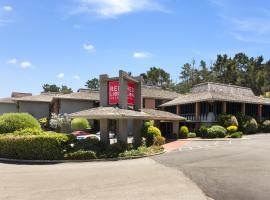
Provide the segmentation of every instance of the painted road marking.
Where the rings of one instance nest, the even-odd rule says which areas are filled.
[[[228,141],[222,141],[222,143],[219,142],[221,141],[215,141],[215,143],[213,144],[208,144],[201,146],[202,145],[194,146],[184,146],[178,149],[180,151],[191,151],[193,150],[204,149],[218,147],[230,145],[232,144],[232,141],[230,140]],[[191,142],[190,144],[192,144]]]

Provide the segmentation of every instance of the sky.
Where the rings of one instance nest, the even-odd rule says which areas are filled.
[[[263,56],[265,60],[269,59],[270,29],[270,1],[265,0],[133,0],[10,0],[0,0],[0,97],[9,97],[12,91],[29,92],[40,94],[44,83],[63,85],[67,85],[75,91],[79,88],[83,88],[86,81],[105,73],[115,77],[120,69],[130,72],[134,75],[139,75],[154,66],[163,68],[170,73],[173,81],[177,81],[183,63],[191,62],[194,58],[198,64],[202,58],[209,64],[214,62],[217,54],[227,54],[231,56],[238,52],[243,52],[250,56]]]

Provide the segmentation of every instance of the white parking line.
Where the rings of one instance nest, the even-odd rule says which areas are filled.
[[[215,141],[215,143],[213,144],[208,144],[201,146],[202,145],[194,146],[185,146],[178,149],[180,151],[189,151],[201,149],[205,149],[209,148],[218,147],[230,145],[232,144],[232,141],[231,140],[227,141],[229,142],[225,141],[221,143],[219,142],[221,141]]]

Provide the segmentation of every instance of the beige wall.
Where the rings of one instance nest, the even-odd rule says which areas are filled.
[[[19,112],[28,113],[32,115],[36,118],[38,119],[44,117],[49,117],[50,115],[50,103],[42,102],[24,102],[20,101],[19,103],[18,101],[19,108]]]
[[[63,114],[66,113],[68,114],[80,111],[85,110],[92,108],[93,108],[94,104],[93,101],[74,100],[72,100],[60,99],[59,101],[60,105],[59,110],[59,114]]]
[[[6,113],[13,113],[18,112],[17,105],[17,104],[2,103],[0,103],[0,115]]]

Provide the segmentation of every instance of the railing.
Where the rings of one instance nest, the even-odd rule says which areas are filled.
[[[195,113],[191,113],[181,114],[180,115],[184,117],[189,121],[193,121],[208,122],[216,122],[217,118],[217,115],[211,112],[209,113],[201,114],[199,117],[199,119],[196,119]]]

